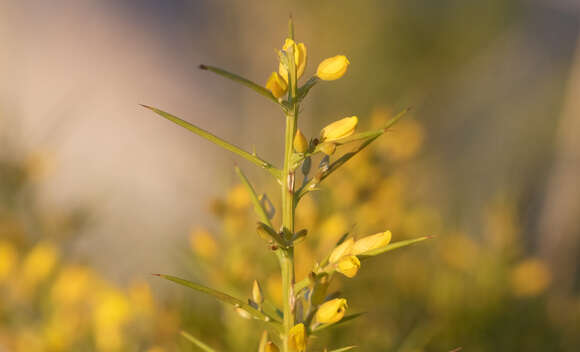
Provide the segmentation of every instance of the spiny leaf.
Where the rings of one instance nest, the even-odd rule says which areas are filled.
[[[229,79],[233,81],[241,84],[253,90],[259,94],[273,101],[277,104],[281,104],[280,103],[277,98],[273,96],[271,92],[263,86],[259,85],[252,81],[238,75],[229,72],[220,68],[203,64],[198,67],[203,70],[207,70],[215,73],[221,76]]]
[[[360,313],[359,313],[348,315],[341,319],[339,322],[330,324],[324,324],[320,325],[312,330],[312,334],[329,328],[333,328],[340,325],[352,320],[353,320],[365,314],[366,314],[366,312],[362,312]]]
[[[235,166],[235,170],[248,192],[254,206],[254,210],[260,221],[269,226],[269,227],[273,227],[269,217],[267,213],[259,199],[253,187],[246,176],[241,169],[237,166]]]
[[[248,303],[222,292],[190,281],[169,275],[159,274],[154,274],[154,275],[190,288],[211,296],[223,302],[243,309],[256,318],[265,321],[279,329],[280,325],[267,315],[248,304]]]
[[[202,350],[206,352],[215,352],[217,351],[213,349],[185,331],[181,331],[181,335],[189,341],[198,347]]]
[[[423,241],[434,238],[434,236],[426,236],[418,238],[402,241],[395,242],[383,247],[368,251],[356,256],[361,260],[369,258],[375,256],[397,249],[405,247],[416,244]]]
[[[169,120],[206,139],[211,142],[244,158],[260,167],[265,169],[276,178],[279,179],[281,172],[270,163],[216,136],[207,131],[196,126],[175,116],[157,108],[141,104],[144,107]]]

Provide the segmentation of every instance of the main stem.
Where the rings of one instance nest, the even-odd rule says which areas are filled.
[[[295,134],[297,117],[297,108],[293,107],[286,116],[285,148],[285,152],[282,183],[282,224],[284,229],[293,234],[294,230],[294,172],[291,165],[291,159],[293,152],[293,139]],[[284,325],[284,342],[283,351],[288,351],[288,332],[294,325],[294,294],[293,290],[294,282],[294,248],[290,247],[283,251],[280,260],[282,278]]]

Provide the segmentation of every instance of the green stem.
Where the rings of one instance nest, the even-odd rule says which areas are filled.
[[[294,189],[295,182],[294,179],[294,170],[292,161],[293,153],[293,140],[295,135],[298,115],[298,104],[296,98],[297,73],[293,50],[291,49],[288,54],[289,62],[288,69],[289,75],[289,101],[290,107],[286,112],[285,144],[284,161],[281,180],[282,200],[282,226],[289,233],[294,234],[294,229],[295,194]],[[284,315],[283,330],[284,330],[282,352],[289,352],[288,339],[290,329],[294,326],[295,310],[294,283],[295,279],[294,268],[294,249],[291,244],[288,249],[284,249],[280,257],[280,262],[282,278],[283,302],[283,311]],[[293,37],[293,29],[292,22],[290,19],[290,37]]]

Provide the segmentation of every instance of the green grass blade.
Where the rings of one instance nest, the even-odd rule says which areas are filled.
[[[229,79],[233,81],[243,85],[253,90],[259,94],[271,100],[280,105],[280,103],[277,98],[275,98],[269,90],[262,86],[257,84],[254,82],[238,75],[234,74],[222,69],[216,67],[205,65],[200,65],[199,68],[203,70],[207,70]]]
[[[181,331],[181,335],[186,339],[198,347],[202,350],[206,352],[217,352],[217,351],[213,349],[185,331]]]
[[[154,274],[154,275],[190,288],[213,297],[220,301],[243,309],[256,318],[267,322],[279,330],[280,324],[272,320],[272,318],[248,304],[248,303],[239,299],[222,292],[190,281],[169,275],[159,274]]]
[[[279,179],[281,172],[270,163],[214,135],[209,132],[164,111],[153,107],[141,104],[144,107],[154,112],[164,118],[171,121],[184,128],[215,144],[240,156],[260,167],[265,169],[276,178]]]
[[[432,236],[419,237],[419,238],[402,241],[395,242],[383,247],[368,251],[356,256],[361,260],[369,258],[375,256],[397,249],[413,245],[424,241],[430,239],[435,238]]]
[[[257,216],[261,222],[267,225],[271,228],[273,227],[271,222],[268,216],[266,211],[262,205],[253,187],[246,176],[241,169],[237,166],[235,166],[235,171],[240,178],[247,190],[254,206],[254,210]]]

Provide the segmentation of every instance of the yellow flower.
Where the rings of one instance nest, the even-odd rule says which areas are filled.
[[[288,337],[288,344],[291,349],[300,352],[306,351],[306,333],[305,328],[303,323],[299,323],[290,329]]]
[[[293,45],[295,64],[297,68],[297,78],[299,78],[303,75],[305,68],[307,60],[307,51],[304,43],[300,43],[296,44],[292,39],[286,39],[283,50],[287,51]],[[284,64],[280,63],[278,72],[283,79],[288,83],[288,73],[286,68]]]
[[[539,295],[546,290],[551,282],[552,276],[544,262],[538,259],[533,258],[531,259],[527,259],[520,263],[512,270],[511,277],[512,290],[515,295],[519,297],[531,297]]]
[[[201,228],[196,228],[191,232],[190,237],[190,245],[194,253],[203,258],[208,259],[214,259],[217,255],[219,250],[219,246],[214,237],[208,230]]]
[[[41,242],[36,245],[28,254],[24,260],[22,268],[22,277],[28,285],[33,285],[45,279],[50,275],[57,263],[58,259],[58,252],[55,246],[49,243],[45,243]]]
[[[303,153],[307,151],[308,149],[308,142],[306,138],[298,128],[297,130],[294,139],[293,144],[295,151],[299,153]]]
[[[335,80],[341,78],[345,74],[350,63],[346,56],[342,55],[338,55],[324,60],[319,64],[316,75],[323,80],[330,81]]]
[[[355,242],[352,250],[352,254],[356,255],[376,249],[387,245],[391,242],[392,235],[390,231],[387,231],[364,237],[360,239]]]
[[[252,290],[252,295],[254,302],[258,303],[259,304],[263,303],[264,300],[262,290],[257,280],[254,280]]]
[[[284,95],[287,90],[288,86],[286,82],[278,73],[274,72],[272,72],[272,73],[268,79],[266,84],[265,86],[276,98],[280,98]]]
[[[342,257],[336,265],[336,270],[349,278],[354,277],[357,273],[360,267],[360,262],[357,256],[352,255]]]
[[[354,241],[352,237],[350,237],[347,239],[333,250],[329,258],[329,262],[333,264],[337,263],[343,256],[349,255],[351,251],[354,244]]]
[[[358,123],[358,116],[353,116],[351,117],[346,117],[340,120],[338,120],[328,125],[321,130],[321,140],[326,142],[338,140],[349,136],[353,134]]]
[[[340,321],[344,317],[347,307],[347,300],[342,298],[337,298],[326,302],[320,306],[316,314],[316,318],[319,323],[331,324]]]
[[[9,276],[16,266],[18,258],[18,253],[16,249],[10,242],[6,241],[0,241],[0,282],[9,277]]]

